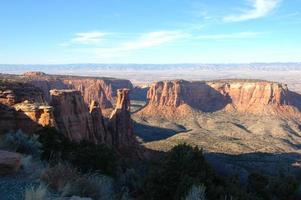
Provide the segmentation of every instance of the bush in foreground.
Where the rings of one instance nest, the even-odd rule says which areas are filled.
[[[60,196],[65,197],[77,196],[82,197],[89,197],[96,200],[101,199],[101,200],[112,199],[114,195],[113,184],[113,180],[106,176],[98,174],[82,174],[76,170],[76,169],[69,165],[60,163],[45,170],[40,179],[51,189],[57,192]]]
[[[38,136],[36,135],[34,135],[30,136],[24,133],[20,130],[19,130],[15,133],[9,133],[5,135],[4,140],[2,145],[4,149],[6,149],[20,153],[25,154],[31,155],[35,157],[39,157],[41,152],[40,153],[41,144],[38,140]]]
[[[235,197],[233,200],[238,199],[252,199],[242,187],[223,178],[218,176],[209,165],[204,158],[202,150],[196,147],[192,147],[186,144],[182,144],[176,146],[168,152],[166,154],[163,158],[151,165],[148,175],[145,181],[144,199],[169,199],[180,200],[186,197],[189,193],[193,185],[199,185],[203,184],[206,188],[206,199],[223,199],[228,196]]]
[[[39,185],[41,186],[28,188],[25,191],[25,198],[23,199],[28,200],[44,200],[46,199],[48,195],[48,191],[46,186],[42,185]]]
[[[119,159],[115,151],[107,146],[102,144],[94,144],[86,141],[82,141],[79,143],[73,142],[60,133],[55,130],[57,129],[46,127],[36,133],[39,135],[39,140],[42,145],[42,158],[50,162],[56,163],[59,161],[63,161],[68,162],[83,172],[89,172],[91,171],[109,175],[112,176],[116,175],[118,168],[118,161]]]

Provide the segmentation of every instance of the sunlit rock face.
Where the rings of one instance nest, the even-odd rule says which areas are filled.
[[[96,140],[93,130],[93,126],[92,119],[89,112],[88,108],[84,102],[80,92],[75,90],[50,90],[51,98],[51,104],[54,109],[54,114],[59,131],[70,139],[74,141],[88,140],[92,141]]]
[[[80,92],[75,90],[51,90],[51,104],[54,109],[54,114],[57,126],[60,131],[69,138],[74,141],[87,140],[98,144],[102,143],[119,148],[129,146],[134,144],[134,138],[132,128],[132,122],[130,112],[129,89],[121,89],[117,91],[117,97],[116,106],[106,124],[100,107],[96,101],[92,101],[89,108],[86,106]]]
[[[127,89],[121,89],[117,90],[117,96],[116,105],[114,110],[111,114],[109,121],[109,129],[112,134],[112,137],[113,145],[120,148],[128,146],[134,145],[135,141],[133,134],[132,126],[132,122],[130,114],[130,107],[129,90]]]
[[[47,104],[44,99],[43,92],[39,89],[29,84],[12,82],[8,82],[4,83],[0,83],[0,134],[4,134],[11,131],[15,131],[21,128],[24,132],[31,133],[44,126],[55,126],[55,122],[54,117],[52,111],[52,107]]]
[[[147,95],[148,101],[148,105],[140,112],[146,114],[154,114],[160,111],[177,115],[185,115],[192,111],[183,107],[187,107],[205,112],[213,112],[221,110],[230,111],[234,111],[246,113],[251,113],[259,115],[299,116],[300,102],[299,104],[300,95],[289,91],[286,85],[273,82],[253,80],[226,80],[202,82],[190,82],[182,80],[177,80],[173,81],[162,81],[154,83],[150,88]]]
[[[120,88],[127,88],[132,89],[133,87],[130,81],[121,79],[108,78],[88,77],[73,76],[61,75],[48,75],[42,72],[28,72],[19,77],[19,78],[29,83],[34,85],[39,88],[44,92],[45,98],[49,103],[50,99],[50,95],[49,91],[53,89],[72,89],[80,91],[84,99],[84,102],[88,105],[93,101],[98,102],[101,108],[112,108],[114,101],[116,97],[116,90]]]

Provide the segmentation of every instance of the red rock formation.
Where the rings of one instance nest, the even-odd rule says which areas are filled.
[[[201,82],[191,82],[180,80],[174,81],[165,81],[154,83],[149,90],[147,97],[148,99],[148,105],[139,113],[144,114],[159,115],[160,113],[164,115],[180,115],[184,116],[195,110],[200,110],[206,112],[212,112],[220,110],[244,112],[262,115],[265,114],[271,115],[289,116],[287,115],[295,116],[300,114],[299,111],[300,107],[294,99],[299,98],[291,92],[288,89],[286,85],[267,81],[243,80],[230,80]]]
[[[93,127],[93,131],[97,140],[96,139],[95,143],[99,143],[112,144],[112,137],[110,133],[108,131],[106,126],[105,125],[104,119],[102,114],[101,109],[99,105],[96,101],[92,101],[90,105],[89,110],[92,119]]]
[[[24,101],[24,102],[13,105],[16,111],[24,113],[27,116],[33,121],[38,123],[39,125],[46,126],[55,126],[55,122],[53,114],[53,109],[52,107],[47,105],[44,103],[41,104],[33,102],[34,103],[32,103],[28,101]]]
[[[91,101],[95,101],[99,102],[101,108],[112,108],[113,103],[116,96],[116,92],[115,91],[119,88],[127,88],[131,89],[133,87],[130,81],[126,80],[109,78],[84,77],[74,76],[65,76],[47,75],[41,72],[28,72],[19,78],[38,87],[43,90],[47,101],[50,101],[50,96],[49,91],[53,89],[72,89],[77,90],[81,92],[83,97],[86,104],[89,105]]]
[[[59,131],[61,132],[70,139],[74,141],[79,141],[84,140],[94,141],[96,140],[95,136],[93,132],[93,126],[91,117],[87,107],[82,97],[80,92],[75,90],[50,90],[51,98],[51,104],[54,108],[54,114]]]
[[[6,151],[0,150],[0,175],[5,175],[14,173],[20,168],[21,164],[21,156],[20,154]]]
[[[36,77],[45,76],[46,74],[42,72],[34,71],[32,72],[27,72],[22,75],[26,76],[31,77]]]
[[[135,144],[135,140],[133,135],[132,126],[132,121],[130,115],[130,107],[129,90],[127,89],[121,89],[117,90],[117,97],[116,106],[114,110],[111,114],[109,121],[109,129],[112,135],[112,137],[113,145],[119,148],[130,146]]]
[[[27,100],[33,102],[42,103],[46,102],[44,100],[43,92],[37,88],[29,84],[14,82],[3,82],[5,83],[0,83],[0,103],[9,106],[11,106],[17,103],[23,102],[23,101]]]
[[[31,133],[40,128],[47,125],[51,126],[55,126],[55,122],[52,113],[52,108],[45,103],[42,91],[30,85],[22,83],[7,83],[9,82],[0,84],[0,134],[4,134],[10,131],[15,131],[21,129],[27,133]]]

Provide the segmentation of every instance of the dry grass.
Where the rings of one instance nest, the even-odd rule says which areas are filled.
[[[61,192],[69,182],[71,182],[75,180],[79,177],[79,174],[76,169],[70,166],[70,165],[60,163],[52,167],[48,168],[42,173],[41,180],[47,184],[50,188],[55,190],[59,192]]]
[[[109,200],[113,199],[113,190],[112,181],[110,178],[96,174],[86,174],[88,175],[83,175],[72,181],[67,184],[64,188],[62,192],[61,196],[72,196],[89,197],[96,200]]]
[[[48,190],[47,192],[47,187],[43,185],[40,185],[40,186],[36,188],[37,187],[33,187],[26,189],[25,194],[25,200],[45,200],[47,198]]]
[[[41,176],[41,180],[51,188],[60,194],[60,196],[65,197],[77,196],[82,197],[89,197],[96,200],[100,199],[103,200],[109,200],[113,198],[113,184],[111,179],[105,176],[97,174],[80,174],[76,169],[69,165],[60,163],[56,165],[45,170]]]

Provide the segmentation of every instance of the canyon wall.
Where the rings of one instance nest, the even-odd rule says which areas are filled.
[[[40,128],[47,125],[51,126],[55,126],[55,121],[52,112],[52,107],[47,105],[45,101],[43,96],[43,92],[39,89],[31,85],[23,83],[13,82],[1,82],[0,85],[0,134],[4,134],[11,131],[15,131],[21,129],[27,133],[31,133]]]
[[[129,146],[133,145],[135,140],[133,135],[132,124],[132,120],[130,114],[130,107],[129,90],[127,89],[118,89],[117,92],[117,99],[115,108],[111,115],[109,119],[109,129],[112,134],[113,141],[113,145],[119,148],[121,148],[125,146]]]
[[[300,115],[299,111],[301,107],[299,101],[301,96],[288,90],[287,86],[283,84],[265,81],[249,80],[225,80],[202,82],[190,82],[182,80],[176,80],[174,81],[162,81],[154,83],[150,88],[147,95],[148,103],[144,109],[139,112],[146,114],[155,114],[156,110],[165,110],[167,109],[172,112],[179,108],[180,110],[184,106],[189,107],[194,110],[199,110],[205,112],[213,112],[221,110],[230,111],[236,111],[244,113],[250,113],[262,115]],[[185,108],[182,112],[177,113],[185,115]]]
[[[19,77],[19,78],[41,89],[44,93],[45,98],[49,103],[50,99],[50,95],[49,91],[53,89],[72,89],[80,91],[85,101],[86,105],[88,105],[93,101],[98,102],[101,108],[112,108],[117,94],[116,93],[117,89],[122,88],[127,88],[132,89],[133,87],[130,81],[121,79],[108,78],[88,77],[71,76],[63,75],[48,75],[41,72],[28,72]]]
[[[129,89],[119,89],[117,95],[117,101],[115,109],[106,123],[102,114],[101,109],[99,105],[96,101],[92,101],[89,108],[86,106],[80,92],[75,90],[50,90],[51,98],[51,104],[54,109],[54,114],[58,128],[65,136],[74,141],[88,140],[94,143],[102,143],[119,148],[125,147],[134,144],[134,139],[131,122],[130,112],[129,108],[130,104],[128,93],[129,93]]]
[[[46,101],[42,90],[26,82],[9,82],[1,80],[0,85],[0,135],[20,129],[29,134],[33,133],[44,126],[51,126],[56,128],[63,134],[72,140],[78,142],[82,140],[87,140],[96,144],[105,144],[119,148],[128,146],[134,144],[134,138],[132,130],[130,112],[129,89],[124,89],[118,90],[116,107],[113,111],[110,118],[106,119],[103,115],[101,105],[96,101],[92,100],[88,106],[85,101],[81,91],[69,89],[61,90],[50,90],[50,104]],[[31,73],[26,76],[35,77],[36,73]],[[107,88],[110,94],[113,94],[110,88]],[[45,76],[39,73],[38,76]],[[78,84],[86,83],[84,81]]]
[[[97,141],[96,133],[94,131],[93,126],[93,122],[87,106],[86,105],[81,95],[80,91],[72,90],[50,90],[51,100],[51,104],[54,109],[54,114],[56,121],[58,130],[70,139],[78,142],[82,140]]]

